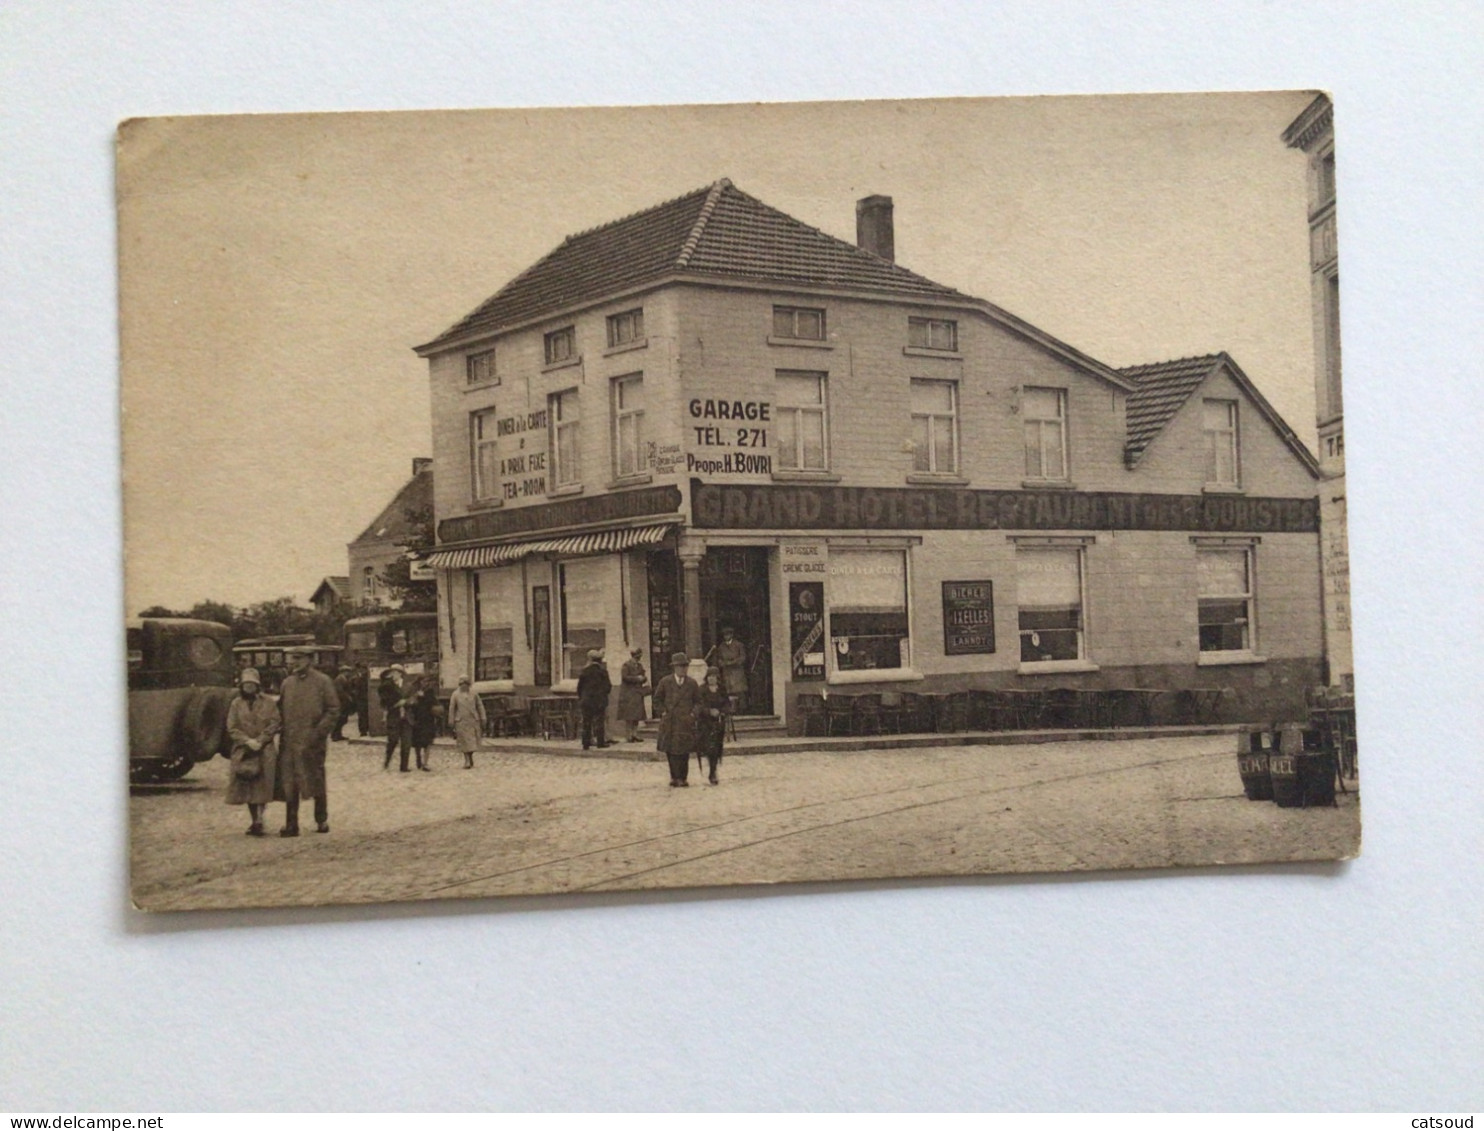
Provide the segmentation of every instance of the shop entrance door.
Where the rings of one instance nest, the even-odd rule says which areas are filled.
[[[731,627],[734,642],[739,645],[746,690],[738,699],[739,715],[770,715],[774,714],[771,642],[771,617],[768,576],[768,547],[709,547],[702,561],[700,576],[702,646],[709,663],[719,667],[718,655],[739,655],[739,648],[725,646],[723,629]]]

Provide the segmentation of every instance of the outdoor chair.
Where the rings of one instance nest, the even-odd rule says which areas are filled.
[[[828,734],[828,726],[826,702],[820,693],[798,693],[795,700],[796,708],[801,722],[803,736],[814,734],[824,736]]]
[[[852,697],[852,708],[851,733],[857,735],[873,734],[878,735],[883,734],[881,704],[882,696],[878,693],[856,695]]]
[[[851,735],[854,719],[853,696],[835,695],[826,699],[826,736]]]

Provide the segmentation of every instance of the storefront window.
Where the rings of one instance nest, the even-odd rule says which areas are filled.
[[[1084,656],[1082,601],[1082,547],[1020,548],[1016,555],[1019,617],[1020,662],[1029,663],[1081,660]]]
[[[906,552],[898,550],[830,550],[827,599],[829,610],[829,629],[836,671],[909,668],[910,649],[906,579]]]
[[[1252,585],[1251,550],[1246,548],[1199,550],[1197,562],[1199,585],[1198,614],[1200,652],[1244,652],[1252,649]]]
[[[561,679],[575,680],[587,662],[588,651],[606,648],[605,584],[607,573],[615,559],[603,557],[562,563],[558,567],[561,645]],[[612,580],[614,592],[618,592],[616,575]]]
[[[512,570],[493,570],[474,573],[474,597],[477,632],[474,678],[480,681],[513,680],[513,614],[521,609],[519,573]]]

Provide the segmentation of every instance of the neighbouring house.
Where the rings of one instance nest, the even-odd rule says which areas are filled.
[[[331,611],[336,605],[350,600],[350,581],[348,576],[325,576],[310,598],[310,604],[316,612],[323,615]]]
[[[433,460],[429,458],[413,458],[411,477],[362,533],[348,545],[350,599],[353,604],[383,605],[393,609],[401,603],[388,591],[383,575],[388,566],[406,556],[408,541],[416,536],[408,517],[430,512],[433,505],[434,485]]]
[[[714,658],[729,627],[731,662],[746,674],[740,712],[798,733],[821,692],[881,693],[883,704],[949,700],[962,690],[1226,690],[1225,716],[1266,718],[1303,707],[1303,690],[1319,678],[1322,652],[1315,459],[1225,353],[1116,370],[987,301],[919,276],[894,262],[894,201],[879,195],[858,201],[855,245],[803,223],[723,181],[569,238],[417,352],[429,362],[437,545],[427,559],[438,577],[441,679],[469,674],[481,690],[534,694],[571,690],[590,649],[605,648],[611,669],[633,648],[643,649],[652,677],[665,675],[673,651]]]

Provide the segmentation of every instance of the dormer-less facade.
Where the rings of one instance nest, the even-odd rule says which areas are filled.
[[[716,661],[724,626],[743,647],[741,711],[800,729],[795,697],[826,688],[940,693],[979,687],[1234,688],[1233,712],[1298,703],[1317,673],[1321,645],[1314,462],[1230,358],[1216,354],[1200,373],[1171,383],[1158,365],[1117,372],[989,303],[917,276],[892,262],[892,201],[875,196],[860,202],[855,246],[802,224],[724,182],[572,238],[420,352],[430,360],[439,569],[444,681],[466,673],[487,690],[569,690],[590,649],[605,648],[611,669],[638,647],[653,678],[675,650]]]

